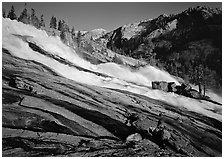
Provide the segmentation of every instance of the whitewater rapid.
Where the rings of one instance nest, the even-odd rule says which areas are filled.
[[[161,81],[175,82],[179,84],[177,80],[173,78],[170,74],[149,65],[138,69],[139,70],[131,70],[124,66],[113,63],[107,63],[96,65],[94,65],[78,56],[74,49],[72,49],[61,42],[60,38],[56,36],[48,36],[45,31],[36,29],[35,27],[18,22],[3,18],[2,23],[2,47],[8,50],[13,55],[24,59],[37,61],[47,66],[61,75],[65,77],[81,83],[103,87],[125,90],[163,101],[178,107],[184,107],[189,110],[195,112],[217,119],[221,121],[222,117],[221,113],[222,109],[221,106],[204,101],[203,102],[175,94],[171,93],[167,93],[159,90],[154,90],[150,89],[152,81],[158,80]],[[32,42],[44,50],[53,55],[58,56],[80,67],[96,72],[102,73],[108,75],[108,77],[100,76],[90,72],[81,71],[75,68],[65,64],[32,50],[26,41]]]

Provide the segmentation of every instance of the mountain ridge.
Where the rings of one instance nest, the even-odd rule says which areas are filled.
[[[221,21],[222,23],[221,14],[221,9],[214,9],[207,7],[196,7],[194,8],[189,8],[179,14],[173,15],[161,15],[151,20],[122,26],[106,34],[102,39],[106,42],[106,46],[110,49],[123,55],[129,56],[137,59],[141,58],[151,64],[157,66],[166,70],[170,73],[185,79],[192,83],[197,84],[190,73],[187,68],[191,66],[194,70],[196,66],[194,66],[187,61],[194,63],[195,60],[199,61],[200,59],[190,55],[190,60],[186,59],[183,52],[188,52],[189,54],[193,54],[193,47],[198,57],[204,57],[202,61],[197,64],[202,63],[204,68],[208,68],[209,72],[215,74],[213,75],[215,86],[213,87],[220,87],[221,83],[221,63],[219,59],[221,59]],[[134,26],[133,28],[129,27],[129,30],[125,30],[128,26]],[[211,52],[207,54],[209,55],[198,52]],[[212,56],[213,58],[213,62],[210,61]],[[181,59],[184,64],[181,66]],[[208,88],[213,86],[208,84]],[[131,36],[125,37],[126,34]],[[214,65],[214,60],[217,65]]]

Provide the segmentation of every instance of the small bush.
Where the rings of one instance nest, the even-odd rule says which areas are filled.
[[[124,64],[123,60],[119,57],[116,55],[115,55],[112,60],[112,62],[122,65]]]

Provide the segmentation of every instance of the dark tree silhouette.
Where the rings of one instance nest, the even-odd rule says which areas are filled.
[[[61,31],[62,31],[62,21],[60,19],[58,22],[58,30]]]
[[[56,17],[52,16],[51,20],[50,21],[50,28],[52,28],[56,29],[57,27],[57,21]]]
[[[11,18],[9,19],[13,20],[17,19],[17,15],[16,17],[14,6],[12,5],[11,9],[8,14],[7,18]]]
[[[74,35],[75,35],[75,30],[74,25],[71,30],[71,34]]]
[[[6,18],[6,13],[4,7],[2,10],[2,17],[5,18]]]
[[[45,27],[45,23],[43,14],[42,13],[40,23],[40,27]]]
[[[40,26],[40,21],[37,17],[35,13],[35,11],[32,7],[31,12],[31,24],[37,28],[41,27]]]
[[[77,36],[76,40],[77,38],[77,43],[78,47],[80,47],[81,39],[81,32],[79,31],[78,31]]]
[[[69,32],[69,27],[67,23],[63,20],[62,21],[62,30],[65,32]]]
[[[66,33],[63,29],[60,34],[60,37],[63,42],[67,41],[66,40]]]
[[[25,24],[30,24],[30,17],[27,11],[27,6],[25,2],[24,9],[21,14],[19,18],[18,17],[18,21],[23,22]]]

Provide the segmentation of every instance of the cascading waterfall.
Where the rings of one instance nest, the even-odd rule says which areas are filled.
[[[125,90],[143,95],[166,102],[175,106],[185,107],[187,109],[222,121],[221,106],[211,103],[205,101],[201,102],[200,101],[175,94],[163,92],[159,90],[154,90],[150,89],[152,81],[159,80],[180,83],[168,73],[158,69],[149,65],[138,69],[139,70],[132,70],[124,66],[113,63],[107,63],[96,65],[94,65],[78,56],[75,51],[62,43],[59,37],[48,36],[45,31],[36,29],[32,26],[8,19],[3,18],[2,23],[3,27],[2,28],[2,47],[8,50],[14,56],[29,60],[34,60],[47,66],[61,75],[74,81],[96,86],[110,88]],[[91,72],[80,71],[74,67],[71,67],[61,62],[32,50],[26,41],[33,43],[52,55],[63,58],[77,66],[96,72],[102,73],[108,75],[108,77],[100,76]],[[214,110],[219,110],[216,114]]]

